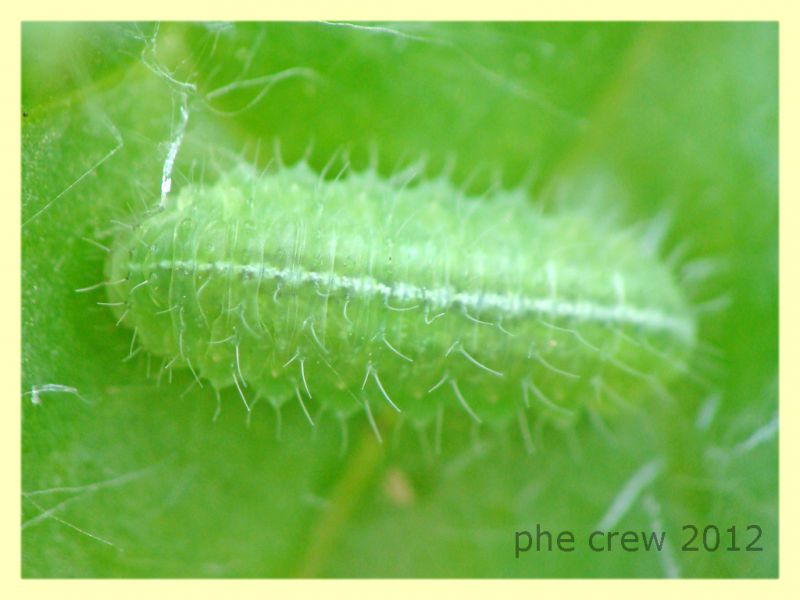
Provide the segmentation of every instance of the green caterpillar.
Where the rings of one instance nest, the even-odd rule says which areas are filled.
[[[164,208],[116,235],[107,265],[109,302],[145,349],[174,366],[184,366],[217,389],[235,386],[248,410],[256,398],[265,398],[277,408],[288,401],[298,402],[311,420],[311,406],[332,410],[343,419],[355,411],[397,411],[420,425],[432,421],[444,406],[461,407],[474,421],[500,426],[527,410],[567,423],[589,404],[611,412],[619,402],[641,403],[663,391],[663,384],[683,365],[695,343],[695,325],[690,306],[665,265],[643,251],[634,234],[601,228],[588,214],[564,212],[546,216],[538,212],[523,193],[499,192],[483,199],[468,196],[443,179],[398,184],[369,170],[329,182],[302,164],[262,173],[242,163],[210,185],[188,184]]]

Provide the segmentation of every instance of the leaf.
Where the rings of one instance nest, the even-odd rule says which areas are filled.
[[[22,163],[23,577],[663,577],[773,577],[777,575],[777,30],[775,24],[408,23],[347,25],[334,23],[72,24],[26,23],[23,28]],[[273,139],[288,163],[306,154],[314,169],[335,171],[346,159],[362,169],[377,149],[378,169],[386,175],[426,155],[426,173],[436,174],[454,157],[453,183],[484,190],[499,169],[506,187],[525,181],[536,202],[598,203],[632,225],[669,221],[664,253],[679,253],[687,285],[698,303],[724,296],[730,304],[709,303],[699,322],[706,361],[692,366],[705,382],[679,382],[674,402],[601,425],[587,420],[569,432],[543,431],[534,455],[524,455],[517,435],[472,434],[455,413],[446,418],[441,456],[432,454],[433,433],[402,427],[382,449],[364,419],[349,422],[347,442],[329,414],[311,431],[299,407],[285,410],[281,420],[261,403],[248,418],[235,392],[223,391],[219,419],[214,391],[142,354],[131,357],[131,332],[116,327],[101,288],[75,293],[104,280],[105,244],[111,231],[159,202],[166,158],[178,140],[184,104],[190,113],[172,174],[175,187],[197,180],[236,154],[264,165],[276,156]],[[753,522],[762,526],[764,552],[681,552],[683,524],[743,529]],[[605,519],[611,529],[668,530],[668,552],[591,552],[585,539]],[[515,532],[538,524],[553,531],[572,530],[578,539],[578,551],[514,554]]]

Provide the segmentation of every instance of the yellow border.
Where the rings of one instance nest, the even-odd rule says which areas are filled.
[[[301,2],[279,7],[270,2],[230,0],[213,8],[200,6],[191,0],[166,3],[143,0],[118,7],[98,0],[59,3],[48,1],[13,3],[4,9],[2,41],[6,84],[11,83],[11,94],[4,94],[4,145],[5,199],[2,203],[2,240],[6,282],[3,295],[2,358],[0,365],[9,389],[4,398],[5,414],[0,421],[2,429],[4,487],[0,536],[3,548],[2,572],[6,598],[122,598],[192,596],[237,598],[270,595],[280,598],[336,596],[402,599],[448,595],[461,599],[499,595],[521,598],[536,595],[584,598],[671,598],[688,594],[725,598],[799,597],[800,543],[798,488],[798,460],[800,409],[798,326],[800,322],[800,187],[798,183],[798,133],[800,28],[792,0],[738,2],[674,0],[658,4],[620,0],[597,2],[550,0],[524,3],[520,0],[467,4],[451,0],[433,6],[429,1],[411,0],[380,6],[366,0]],[[348,19],[575,20],[778,20],[780,24],[780,238],[780,420],[781,424],[780,447],[780,580],[623,581],[609,580],[419,580],[313,581],[257,580],[41,581],[20,579],[19,483],[20,479],[20,204],[20,138],[19,115],[20,81],[20,21],[61,19],[87,19],[271,19],[308,20],[324,18]]]

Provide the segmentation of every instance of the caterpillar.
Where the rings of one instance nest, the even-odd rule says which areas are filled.
[[[171,366],[182,366],[217,389],[235,387],[247,410],[261,397],[276,406],[298,401],[310,421],[312,404],[345,418],[357,411],[395,411],[422,425],[433,420],[444,405],[460,408],[475,422],[500,427],[526,409],[557,422],[569,423],[589,405],[613,412],[617,405],[664,394],[664,383],[685,365],[695,343],[695,323],[690,306],[665,263],[645,252],[633,232],[604,229],[587,213],[572,210],[543,215],[522,191],[501,191],[482,198],[470,196],[443,178],[400,183],[369,170],[326,181],[303,162],[262,172],[242,162],[210,184],[186,184],[162,209],[145,215],[134,227],[116,233],[106,267],[108,302],[142,347]]]

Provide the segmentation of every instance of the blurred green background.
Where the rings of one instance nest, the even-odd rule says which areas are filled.
[[[134,24],[26,23],[22,29],[22,511],[23,569],[25,577],[665,577],[776,577],[778,568],[777,443],[777,24],[765,23],[384,23],[379,24],[281,23]],[[454,413],[447,415],[441,456],[429,451],[433,433],[402,426],[379,449],[365,421],[352,420],[344,452],[338,424],[330,417],[312,432],[299,409],[284,409],[279,440],[273,410],[257,404],[249,423],[235,392],[223,392],[221,417],[212,422],[216,401],[211,389],[194,387],[190,374],[156,377],[160,364],[141,355],[127,361],[131,332],[116,327],[101,290],[80,294],[74,290],[103,281],[103,243],[115,220],[127,222],[158,201],[164,160],[180,126],[184,100],[190,116],[173,174],[176,187],[220,168],[236,154],[265,165],[273,157],[276,139],[287,163],[306,154],[316,170],[346,159],[361,169],[375,153],[386,175],[424,156],[431,175],[453,161],[452,182],[481,192],[499,173],[505,186],[526,185],[534,202],[601,206],[625,224],[669,222],[665,250],[697,308],[702,345],[693,369],[705,382],[675,382],[676,403],[598,423],[584,421],[568,432],[544,431],[534,455],[524,453],[517,433],[474,432]],[[613,529],[666,529],[670,548],[663,552],[554,552],[514,556],[514,532],[541,524],[554,531],[568,529],[584,540],[627,489],[636,491]],[[737,527],[743,545],[748,524],[761,525],[763,552],[680,552],[683,525]],[[32,386],[69,385],[81,395],[55,391],[31,394]]]

